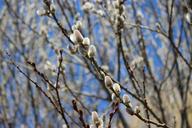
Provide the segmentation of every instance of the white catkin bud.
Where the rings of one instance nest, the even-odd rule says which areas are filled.
[[[82,27],[82,22],[81,21],[77,21],[72,27],[72,29],[73,31],[77,29],[78,30],[80,30]]]
[[[54,88],[50,85],[47,85],[47,91],[52,91],[53,89]]]
[[[105,76],[105,80],[104,83],[105,81],[105,86],[110,88],[111,86],[112,88],[113,82],[109,76]]]
[[[75,23],[73,26],[72,24],[72,29],[73,31],[77,29]]]
[[[112,5],[117,9],[118,7],[119,9],[119,5],[118,1],[113,1]]]
[[[96,49],[94,45],[90,45],[88,51],[88,56],[91,58],[95,56],[96,54]]]
[[[50,6],[50,10],[53,14],[55,11],[55,5],[52,3]]]
[[[120,85],[118,83],[114,83],[113,85],[113,89],[116,93],[120,93],[121,91]]]
[[[187,22],[191,24],[192,23],[191,18],[192,20],[192,15],[191,17],[190,12],[189,12],[185,14],[185,18]]]
[[[138,114],[140,113],[140,109],[139,106],[136,106],[134,110],[135,113]]]
[[[132,107],[132,103],[130,101],[128,105],[131,109]]]
[[[45,35],[48,31],[47,32],[47,27],[43,25],[40,27],[40,33],[41,35]]]
[[[94,7],[93,3],[89,2],[86,2],[82,7],[83,10],[86,11],[92,10]]]
[[[112,93],[111,97],[112,101],[114,101],[118,99],[115,94],[116,93]]]
[[[55,71],[51,72],[52,77],[53,76],[56,76],[58,74],[56,73],[58,72]]]
[[[126,94],[124,94],[123,97],[123,103],[128,104],[130,103],[129,96]]]
[[[138,68],[143,67],[144,63],[143,65],[143,57],[139,57],[141,56],[137,57],[131,62],[130,66],[131,70],[134,70],[137,66]]]
[[[96,13],[101,16],[104,16],[105,14],[103,10],[97,10]]]
[[[69,36],[71,41],[75,43],[76,41],[76,39],[74,33],[73,33]]]
[[[81,21],[77,21],[76,24],[76,28],[79,29],[82,27],[82,22]]]
[[[95,111],[93,111],[92,114],[92,120],[94,124],[98,124],[99,121],[100,123],[98,113]]]
[[[143,14],[141,10],[139,10],[137,14],[137,19],[138,17],[139,21],[141,21],[143,17]]]
[[[85,37],[83,40],[82,44],[85,46],[89,46],[90,45],[90,41],[88,37]]]
[[[79,30],[74,30],[74,32],[75,40],[79,43],[81,43],[83,41],[83,37]]]
[[[64,124],[63,123],[62,128],[67,128],[67,126],[68,125]]]
[[[159,23],[156,23],[155,25],[158,33],[159,32],[161,31],[161,27]]]
[[[61,84],[59,82],[58,84],[56,83],[55,82],[53,86],[56,88],[60,88],[61,86]]]
[[[47,85],[47,90],[50,91],[51,89],[50,90],[50,85]]]
[[[91,123],[90,128],[96,128],[94,124],[92,124]]]
[[[107,65],[102,65],[101,67],[105,72],[109,72],[109,66]]]
[[[37,15],[41,16],[46,15],[46,10],[44,9],[38,9],[36,13],[37,13]]]
[[[102,71],[101,70],[101,74],[104,78],[105,77],[105,73]]]
[[[47,60],[44,66],[45,71],[46,70],[51,69],[52,65],[50,61]]]
[[[122,14],[119,18],[119,19],[121,22],[122,24],[125,20],[125,18]]]

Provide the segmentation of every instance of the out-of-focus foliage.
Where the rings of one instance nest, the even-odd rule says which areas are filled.
[[[184,0],[79,0],[2,0],[0,2],[0,127],[68,127],[73,128],[82,127],[133,128],[154,128],[158,126],[168,128],[188,128],[192,127],[192,75],[192,1]]]

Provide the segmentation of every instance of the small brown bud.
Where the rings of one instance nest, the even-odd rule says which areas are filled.
[[[111,76],[105,76],[105,80],[104,83],[105,81],[105,86],[110,88],[111,86],[112,88],[113,82],[110,77]]]
[[[73,109],[76,111],[78,111],[77,104],[75,100],[72,100]]]
[[[76,54],[78,50],[78,45],[74,45],[74,46],[69,45],[68,48],[71,54]]]
[[[129,108],[126,108],[127,113],[131,114],[129,115],[134,115],[134,112],[132,108],[131,107],[127,107]]]
[[[129,96],[126,94],[124,94],[123,97],[123,103],[128,104],[130,103]]]
[[[138,114],[140,113],[140,109],[139,106],[136,106],[134,111],[137,115]]]

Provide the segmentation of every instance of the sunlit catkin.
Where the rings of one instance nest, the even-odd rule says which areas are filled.
[[[78,43],[82,43],[83,39],[83,37],[79,30],[74,30],[74,35],[75,39]]]
[[[114,83],[113,85],[113,89],[115,92],[115,93],[119,94],[121,91],[120,85],[118,83]]]
[[[88,51],[88,56],[91,58],[95,56],[96,54],[96,49],[94,45],[90,45]]]
[[[92,120],[93,122],[97,127],[102,125],[102,121],[99,117],[97,112],[95,111],[93,111],[92,114]]]
[[[85,46],[89,46],[90,44],[90,39],[87,37],[86,36],[83,40],[82,44]]]

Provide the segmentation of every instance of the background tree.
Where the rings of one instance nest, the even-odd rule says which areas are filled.
[[[0,0],[0,7],[0,81],[0,127],[61,127],[74,128],[82,127],[87,128],[92,127],[123,128],[135,128],[142,127],[153,128],[157,127],[172,128],[188,128],[192,127],[192,103],[190,99],[192,94],[192,79],[191,75],[192,65],[192,31],[191,26],[192,12],[191,1],[183,0],[92,0],[88,1],[82,0],[30,0]]]

